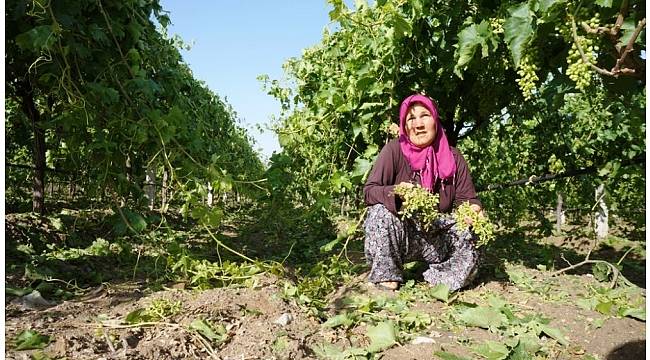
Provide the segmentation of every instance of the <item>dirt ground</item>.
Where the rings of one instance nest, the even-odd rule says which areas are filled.
[[[5,340],[14,339],[20,331],[30,328],[51,337],[51,342],[42,352],[53,358],[82,359],[180,359],[189,358],[248,359],[306,359],[317,358],[312,348],[318,344],[331,343],[344,348],[363,341],[363,337],[323,327],[298,307],[280,298],[278,280],[263,274],[254,288],[223,288],[198,291],[183,290],[181,283],[161,291],[149,293],[137,284],[103,284],[85,299],[60,303],[29,310],[14,297],[8,296],[6,304]],[[463,292],[468,299],[486,292],[499,294],[513,304],[547,316],[552,319],[551,325],[560,328],[571,344],[554,358],[561,359],[580,359],[589,354],[599,359],[645,359],[645,323],[631,318],[606,318],[598,312],[582,309],[567,303],[548,302],[530,295],[511,284],[504,282],[490,281]],[[432,340],[424,344],[401,344],[379,354],[381,359],[431,359],[435,351],[442,349],[472,358],[460,344],[462,339],[485,340],[499,340],[496,335],[485,330],[476,328],[462,328],[457,332],[438,327],[435,321],[422,335]],[[147,307],[156,299],[162,298],[172,301],[180,301],[181,309],[176,315],[146,326],[124,325],[125,316],[134,310]],[[225,325],[227,340],[218,346],[212,346],[194,332],[188,330],[188,326],[194,319],[204,319]],[[356,285],[346,288],[331,298],[332,304],[343,297],[361,294],[372,296],[395,296],[395,293],[371,289],[360,280]],[[416,303],[417,309],[436,316],[442,314],[446,305],[442,302]],[[594,281],[590,275],[567,276],[564,285],[568,291],[577,284]],[[34,350],[16,351],[7,346],[6,359],[29,359]],[[593,321],[601,318],[606,319],[600,328],[592,326]],[[278,321],[283,315],[291,320],[281,325]]]
[[[348,329],[325,327],[305,309],[282,297],[284,282],[296,281],[294,277],[278,277],[265,273],[257,276],[253,287],[232,287],[203,290],[188,290],[183,283],[169,283],[161,289],[152,290],[152,284],[144,282],[107,281],[70,300],[46,301],[39,305],[25,302],[24,298],[7,293],[5,297],[5,358],[10,359],[253,359],[318,359],[316,348],[329,343],[340,349],[368,346],[367,326],[362,323]],[[574,262],[584,258],[584,251],[570,253],[561,249],[587,249],[581,236],[547,237],[546,242],[532,241],[512,246],[511,241],[529,237],[514,233],[504,238],[505,247],[488,254],[480,276],[472,286],[457,293],[455,301],[479,304],[490,294],[498,296],[523,314],[537,314],[551,320],[549,326],[559,329],[568,341],[568,345],[560,345],[550,338],[541,337],[541,341],[549,344],[544,359],[645,359],[646,337],[646,323],[631,317],[608,316],[577,305],[589,295],[585,289],[602,286],[587,269],[551,278],[550,271],[534,269],[541,263],[564,264],[566,254]],[[433,321],[422,330],[399,338],[400,343],[375,355],[375,359],[433,359],[436,351],[443,350],[469,359],[482,358],[468,350],[467,344],[478,344],[487,340],[504,341],[498,333],[475,327],[449,326],[448,318],[454,304],[429,299],[413,301],[408,307],[431,316]],[[368,286],[362,274],[329,294],[329,317],[339,313],[344,299],[359,296],[374,298],[400,296],[400,292],[381,291]],[[508,280],[507,275],[496,276],[504,258],[518,261],[520,270],[536,281],[551,284],[544,292],[536,293]],[[149,308],[160,299],[179,305],[177,309],[158,320],[130,325],[125,319],[136,310]],[[16,350],[14,343],[18,334],[29,329],[50,337],[50,341],[43,350]],[[645,286],[645,252],[639,254],[634,262],[626,265],[626,276],[637,285]],[[210,342],[189,326],[198,319],[223,328],[221,341]],[[5,286],[21,287],[21,273],[15,271],[5,279]],[[598,255],[608,255],[602,251],[615,251],[614,262],[625,248],[605,247]],[[30,223],[22,227],[6,227],[6,231],[37,227]],[[419,345],[411,343],[417,335],[427,340]],[[250,244],[266,244],[258,238]],[[69,267],[75,271],[84,271],[82,267]]]
[[[13,339],[22,330],[29,328],[51,337],[52,341],[43,351],[52,357],[74,359],[157,359],[206,358],[213,354],[215,358],[232,359],[310,358],[311,352],[306,344],[318,333],[319,325],[301,312],[298,308],[276,297],[277,285],[267,279],[261,279],[260,285],[253,288],[223,288],[200,291],[189,291],[171,288],[149,294],[143,293],[137,284],[104,285],[96,291],[92,298],[80,301],[65,301],[54,306],[37,309],[25,309],[15,301],[6,303],[5,339]],[[153,300],[162,298],[181,303],[181,311],[176,315],[147,326],[127,326],[123,321],[127,314],[139,308],[146,308]],[[213,323],[222,323],[228,331],[227,341],[216,349],[203,340],[195,333],[188,330],[188,326],[194,319],[205,319]],[[6,359],[29,359],[31,351],[17,351],[7,350]],[[291,314],[292,321],[285,325],[274,323],[284,314]]]

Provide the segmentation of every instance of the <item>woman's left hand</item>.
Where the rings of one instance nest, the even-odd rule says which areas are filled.
[[[470,204],[470,208],[475,212],[478,213],[479,217],[484,217],[484,213],[482,209],[479,205],[475,204]],[[466,216],[465,218],[465,222],[469,225],[472,225],[473,221],[470,217]]]

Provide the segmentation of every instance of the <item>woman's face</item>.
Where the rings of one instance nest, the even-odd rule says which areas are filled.
[[[432,114],[427,108],[418,104],[414,104],[409,110],[406,117],[406,131],[411,143],[421,148],[429,146],[435,138],[436,134],[436,124]]]

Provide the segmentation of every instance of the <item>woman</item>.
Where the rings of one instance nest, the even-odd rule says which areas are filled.
[[[365,226],[365,254],[371,268],[368,280],[380,288],[396,290],[403,281],[403,264],[412,261],[426,261],[430,266],[423,274],[425,280],[432,284],[447,284],[451,290],[456,290],[468,284],[476,273],[479,257],[475,245],[475,236],[470,230],[460,231],[456,226],[452,215],[444,214],[436,220],[429,231],[423,231],[421,225],[409,219],[401,219],[398,215],[402,200],[393,193],[396,184],[419,184],[433,193],[440,194],[439,212],[449,213],[462,202],[469,202],[473,210],[481,214],[481,203],[477,197],[466,162],[458,150],[450,146],[439,120],[436,106],[431,99],[417,93],[408,97],[401,104],[400,113],[399,137],[390,141],[381,151],[364,187],[365,202],[369,206]]]

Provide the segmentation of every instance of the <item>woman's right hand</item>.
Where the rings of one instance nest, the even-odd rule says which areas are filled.
[[[478,213],[479,217],[481,218],[485,217],[484,212],[480,206],[476,204],[471,204],[470,207],[474,212]],[[473,221],[471,217],[466,216],[464,220],[465,220],[465,223],[469,225],[473,225]]]
[[[403,187],[407,189],[410,189],[414,187],[415,185],[413,183],[407,182],[401,182],[401,183],[396,186],[398,186]],[[400,197],[402,197],[401,195]]]

